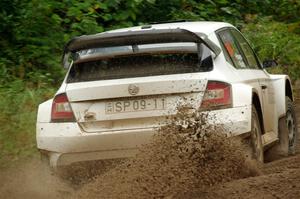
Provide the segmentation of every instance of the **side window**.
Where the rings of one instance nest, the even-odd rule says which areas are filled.
[[[253,69],[260,69],[260,68],[255,55],[252,49],[244,37],[237,31],[233,29],[232,30],[233,36],[235,37],[241,47],[246,58],[248,63],[249,67]]]
[[[236,68],[241,69],[246,69],[247,67],[247,62],[244,57],[242,52],[239,46],[229,30],[223,30],[218,33],[224,48],[225,48],[228,55],[231,60]]]

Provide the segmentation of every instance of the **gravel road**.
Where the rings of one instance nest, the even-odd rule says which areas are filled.
[[[92,181],[79,186],[72,185],[69,181],[62,180],[51,174],[48,169],[44,166],[36,159],[18,163],[10,168],[0,171],[0,198],[20,198],[24,199],[35,198],[119,198],[151,198],[150,195],[154,194],[156,198],[196,198],[200,199],[225,198],[256,198],[273,199],[277,198],[284,199],[300,198],[300,144],[298,144],[298,149],[296,155],[278,160],[259,166],[248,165],[243,165],[239,152],[233,152],[235,146],[230,143],[226,143],[215,149],[212,144],[205,145],[207,150],[213,150],[211,158],[207,159],[203,152],[191,155],[191,150],[188,152],[191,158],[184,158],[182,163],[178,164],[178,159],[173,159],[165,161],[167,155],[158,153],[157,145],[153,145],[156,149],[151,152],[144,149],[144,153],[151,153],[155,159],[144,158],[142,155],[139,159],[126,164],[126,168],[120,167],[116,170],[110,171],[103,175],[92,179]],[[205,162],[210,161],[206,166],[207,169],[199,169],[199,161]],[[300,120],[300,100],[298,100],[297,112]],[[175,156],[182,161],[182,155]],[[214,138],[213,142],[219,142],[218,138]],[[204,185],[196,187],[199,183]],[[160,162],[158,166],[155,160]],[[193,148],[198,150],[197,145]],[[165,167],[165,171],[160,169]],[[194,164],[196,160],[198,165]],[[223,166],[221,162],[225,162]]]

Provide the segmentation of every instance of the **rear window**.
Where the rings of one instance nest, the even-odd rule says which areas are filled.
[[[106,57],[101,57],[101,59],[77,63],[75,62],[70,70],[67,80],[68,83],[90,81],[116,79],[139,77],[162,75],[203,72],[212,70],[213,65],[210,51],[203,45],[201,52],[202,52],[200,57],[197,52],[173,52],[137,54],[131,54],[122,56]]]

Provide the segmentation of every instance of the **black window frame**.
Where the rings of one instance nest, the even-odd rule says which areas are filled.
[[[230,28],[230,30],[232,33],[232,35],[237,42],[240,47],[240,49],[241,49],[246,60],[249,67],[249,69],[258,70],[258,69],[262,69],[260,61],[259,61],[257,56],[255,52],[252,47],[248,41],[241,32],[236,29],[232,28]],[[251,50],[254,56],[257,66],[257,68],[251,68],[251,67],[246,56],[244,51],[235,35],[234,35],[233,31],[234,31],[240,35],[244,40]]]
[[[233,66],[236,68],[236,67],[230,55],[228,54],[227,49],[226,49],[224,44],[221,38],[220,33],[227,30],[229,28],[222,28],[218,30],[217,29],[216,34],[218,39],[220,44],[221,44],[221,47],[225,58],[227,62],[228,62]]]
[[[214,32],[216,33],[216,34],[224,54],[226,61],[233,65],[235,69],[240,70],[250,69],[253,70],[263,70],[263,68],[260,61],[259,60],[257,55],[248,41],[243,35],[241,32],[236,29],[232,27],[224,27],[226,28],[222,28]],[[225,47],[224,43],[221,38],[220,33],[224,31],[228,31],[231,35],[237,45],[238,48],[241,53],[246,64],[246,68],[241,68],[236,66],[236,65],[229,54],[228,53],[227,49]],[[255,59],[258,65],[258,68],[251,68],[245,55],[244,52],[237,39],[232,32],[232,30],[233,30],[240,34],[245,40],[252,51],[255,57]]]

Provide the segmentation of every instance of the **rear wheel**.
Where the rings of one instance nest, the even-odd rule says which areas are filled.
[[[262,142],[262,136],[261,138],[262,132],[261,127],[257,111],[255,107],[252,107],[252,111],[251,130],[251,139],[253,155],[253,158],[259,161],[259,162],[263,162],[264,160],[264,152]]]
[[[297,137],[298,137],[297,123],[295,111],[293,102],[292,101],[289,97],[286,97],[286,115],[280,119],[279,118],[278,127],[278,133],[279,143],[277,144],[269,150],[268,150],[267,154],[268,156],[268,160],[271,161],[279,158],[282,157],[295,154],[296,150]]]
[[[255,107],[253,105],[252,107],[251,126],[251,133],[249,137],[248,137],[246,141],[247,145],[247,155],[249,159],[255,159],[260,162],[264,162],[264,152],[262,142],[262,136],[261,138],[262,132],[261,127],[257,111]]]
[[[279,123],[280,126],[279,127],[280,134],[286,134],[283,136],[279,138],[281,139],[285,139],[285,147],[284,145],[286,151],[287,149],[287,154],[290,155],[295,154],[296,150],[297,132],[297,125],[296,116],[293,103],[291,99],[288,97],[286,97],[286,115],[283,122]]]

